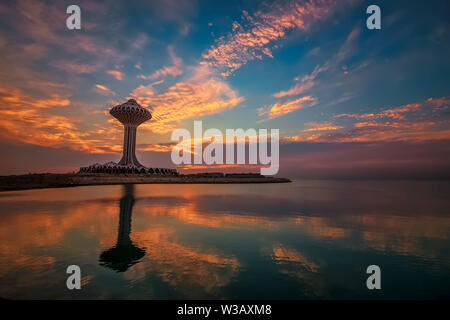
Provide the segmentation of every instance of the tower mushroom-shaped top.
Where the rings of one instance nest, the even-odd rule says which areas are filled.
[[[128,101],[122,104],[118,105],[114,107],[110,110],[110,114],[117,119],[124,125],[133,125],[138,126],[144,122],[150,120],[152,117],[149,111],[141,106],[133,99],[129,99]]]

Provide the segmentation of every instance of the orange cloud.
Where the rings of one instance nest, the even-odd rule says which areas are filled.
[[[336,132],[325,132],[316,133],[316,131],[333,131],[346,128],[343,126],[337,126],[330,123],[324,123],[317,126],[311,123],[312,128],[302,130],[300,134],[281,138],[285,142],[301,141],[310,142],[361,142],[384,141],[404,141],[417,142],[433,140],[443,140],[450,139],[450,129],[448,129],[448,121],[440,118],[424,118],[423,113],[418,117],[414,118],[418,111],[426,112],[427,108],[431,107],[434,113],[440,110],[446,109],[450,104],[450,99],[442,98],[431,98],[422,103],[414,103],[392,108],[381,110],[380,112],[359,114],[340,114],[335,116],[336,119],[343,118],[349,118],[354,121],[347,129]]]
[[[405,113],[416,111],[420,109],[424,105],[418,104],[408,104],[394,108],[382,110],[381,112],[377,113],[353,114],[341,114],[334,116],[337,118],[343,117],[347,117],[357,119],[371,119],[390,118],[400,120],[405,118]]]
[[[304,132],[324,131],[329,131],[338,130],[344,128],[343,126],[337,126],[330,122],[318,123],[312,122],[310,122],[305,124],[308,128],[301,131]]]
[[[103,85],[99,84],[95,84],[95,88],[99,89],[100,91],[98,92],[103,93],[111,94],[116,95],[114,94],[116,93],[107,87]]]
[[[404,115],[402,114],[413,111],[417,111],[421,106],[418,104],[409,104],[395,108],[382,111],[381,113],[376,116],[383,117],[389,117],[395,119],[404,119]]]
[[[160,144],[154,143],[156,144],[140,144],[137,146],[140,151],[160,152],[171,152],[172,149],[174,145],[173,143]]]
[[[131,96],[144,105],[153,106],[152,113],[155,119],[148,123],[144,123],[142,127],[156,133],[167,133],[179,126],[181,121],[192,118],[198,118],[203,116],[217,113],[230,108],[234,107],[244,100],[225,82],[213,76],[202,68],[200,68],[195,75],[182,82],[179,82],[170,87],[166,92],[156,93],[152,85],[140,86],[131,93]]]
[[[121,142],[122,128],[117,124],[109,124],[105,127],[94,126],[88,129],[84,129],[80,128],[80,124],[76,117],[72,117],[56,114],[62,108],[71,108],[74,103],[70,100],[57,94],[50,94],[49,98],[41,99],[37,99],[30,96],[17,89],[12,89],[0,88],[0,136],[6,140],[49,147],[67,147],[77,150],[89,153],[107,153],[116,152],[121,149]],[[77,102],[75,105],[79,113],[83,112],[84,107]]]
[[[262,54],[273,58],[269,45],[275,41],[284,37],[287,31],[296,28],[306,30],[316,21],[325,17],[335,5],[335,1],[319,1],[312,0],[302,3],[290,3],[286,6],[277,8],[268,12],[257,11],[252,17],[244,10],[244,17],[246,22],[244,26],[237,22],[233,22],[232,31],[225,37],[219,38],[213,46],[206,52],[202,56],[203,60],[201,63],[205,65],[212,66],[222,71],[222,76],[228,76],[233,72],[249,61],[256,59],[262,59]]]
[[[113,75],[117,80],[122,80],[124,76],[124,73],[121,72],[117,70],[111,70],[107,71],[107,74]]]
[[[417,142],[433,140],[443,140],[450,139],[450,129],[440,129],[436,122],[429,121],[422,122],[410,122],[402,124],[395,123],[391,124],[386,124],[374,122],[365,122],[355,124],[355,129],[350,129],[334,133],[302,134],[294,136],[283,137],[281,141],[288,142],[364,142],[384,141],[388,142],[395,141],[404,141]]]
[[[23,95],[23,94],[20,90],[16,89],[9,90],[0,88],[0,101],[4,102],[5,104],[9,104],[12,110],[11,106],[20,107],[20,104],[25,104],[31,107],[42,109],[46,108],[66,106],[70,105],[70,100],[65,98],[60,97],[58,94],[52,94],[50,98],[46,99],[39,99],[24,101],[27,97]]]
[[[267,115],[268,119],[272,119],[277,118],[286,114],[302,108],[306,106],[312,106],[316,104],[316,99],[310,96],[306,96],[293,100],[288,100],[284,102],[278,102],[270,106],[263,107],[258,109],[258,115],[261,116]]]

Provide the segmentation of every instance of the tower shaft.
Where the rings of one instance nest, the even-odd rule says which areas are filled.
[[[129,124],[124,124],[124,131],[123,152],[123,156],[118,165],[130,166],[128,165],[134,166],[139,168],[144,166],[140,164],[136,157],[135,151],[136,149],[136,139],[137,125]]]

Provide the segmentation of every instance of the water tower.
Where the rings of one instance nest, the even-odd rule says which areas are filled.
[[[152,117],[149,111],[138,104],[133,98],[124,103],[116,106],[110,110],[110,114],[121,122],[124,126],[123,155],[118,164],[122,166],[141,168],[144,167],[137,159],[135,154],[136,146],[136,137],[137,127],[141,124],[151,119]]]
[[[123,154],[121,160],[117,163],[111,161],[104,164],[97,163],[86,167],[81,167],[78,174],[134,174],[157,175],[178,175],[176,169],[166,168],[151,168],[143,166],[136,158],[136,134],[138,126],[146,121],[150,120],[152,116],[149,111],[141,106],[133,99],[129,99],[128,101],[122,104],[115,106],[110,110],[110,114],[118,120],[124,125]]]

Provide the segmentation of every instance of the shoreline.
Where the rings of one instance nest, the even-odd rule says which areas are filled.
[[[61,174],[46,173],[42,174],[31,174],[7,176],[0,176],[0,192],[7,191],[13,191],[48,188],[61,188],[81,186],[100,185],[137,184],[241,184],[264,183],[288,183],[293,181],[288,179],[262,176],[257,174],[242,174],[242,176],[231,174],[230,177],[225,176],[202,176],[201,174],[187,175],[167,175],[123,174],[105,174],[101,173],[95,174],[78,174],[74,173],[66,174]]]

